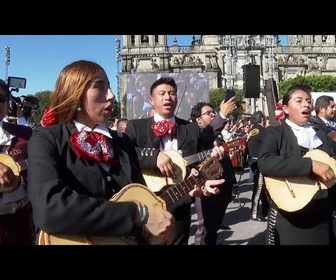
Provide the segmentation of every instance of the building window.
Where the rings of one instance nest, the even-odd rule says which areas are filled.
[[[149,41],[148,35],[141,35],[141,44],[146,43],[147,43],[148,45]]]

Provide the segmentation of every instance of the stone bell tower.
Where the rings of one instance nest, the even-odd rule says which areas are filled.
[[[134,72],[138,73],[153,72],[164,72],[169,70],[169,55],[167,45],[167,35],[123,35],[122,60],[122,72],[126,72],[130,73]]]
[[[120,85],[121,93],[121,115],[125,117],[127,108],[131,105],[127,105],[127,103],[134,103],[127,94],[128,91],[130,75],[134,73],[139,74],[153,74],[157,73],[170,72],[170,65],[169,63],[170,55],[167,44],[167,35],[123,35],[123,39],[121,61]]]

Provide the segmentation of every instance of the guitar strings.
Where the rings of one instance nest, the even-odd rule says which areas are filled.
[[[203,183],[207,180],[207,177],[204,172],[199,172],[199,174],[197,177],[192,175],[183,181],[178,184],[174,186],[170,187],[166,190],[163,193],[160,197],[166,202],[166,207],[168,207],[174,204],[175,203],[184,196],[188,194],[194,187],[196,185]]]

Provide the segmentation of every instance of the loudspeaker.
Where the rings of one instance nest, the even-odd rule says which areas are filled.
[[[243,91],[246,99],[247,98],[259,98],[260,96],[260,65],[248,64],[243,66]]]

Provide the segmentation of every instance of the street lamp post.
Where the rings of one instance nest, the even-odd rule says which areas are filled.
[[[119,116],[121,116],[121,100],[120,83],[120,71],[121,53],[121,41],[119,37],[117,36],[115,40],[116,46],[116,69],[117,87],[117,93],[118,97],[119,107],[120,113],[119,111]]]
[[[8,67],[10,64],[10,46],[5,46],[5,78],[7,83],[8,77]]]
[[[268,73],[269,77],[267,78],[273,78],[274,74],[274,49],[276,46],[277,36],[273,35],[266,35],[265,38],[265,47],[268,48]]]
[[[245,65],[242,67],[249,65],[254,65],[255,63],[255,59],[254,55],[251,55],[250,52],[251,49],[254,49],[255,45],[255,41],[253,35],[243,35],[243,45],[245,57]],[[252,113],[254,112],[256,107],[256,103],[255,98],[246,98],[247,106],[247,111],[248,113]]]
[[[225,63],[225,73],[224,78],[226,82],[226,88],[228,89],[232,89],[234,80],[234,57],[236,50],[236,36],[234,35],[223,35],[221,39],[221,43],[225,50],[225,55],[224,59]]]

